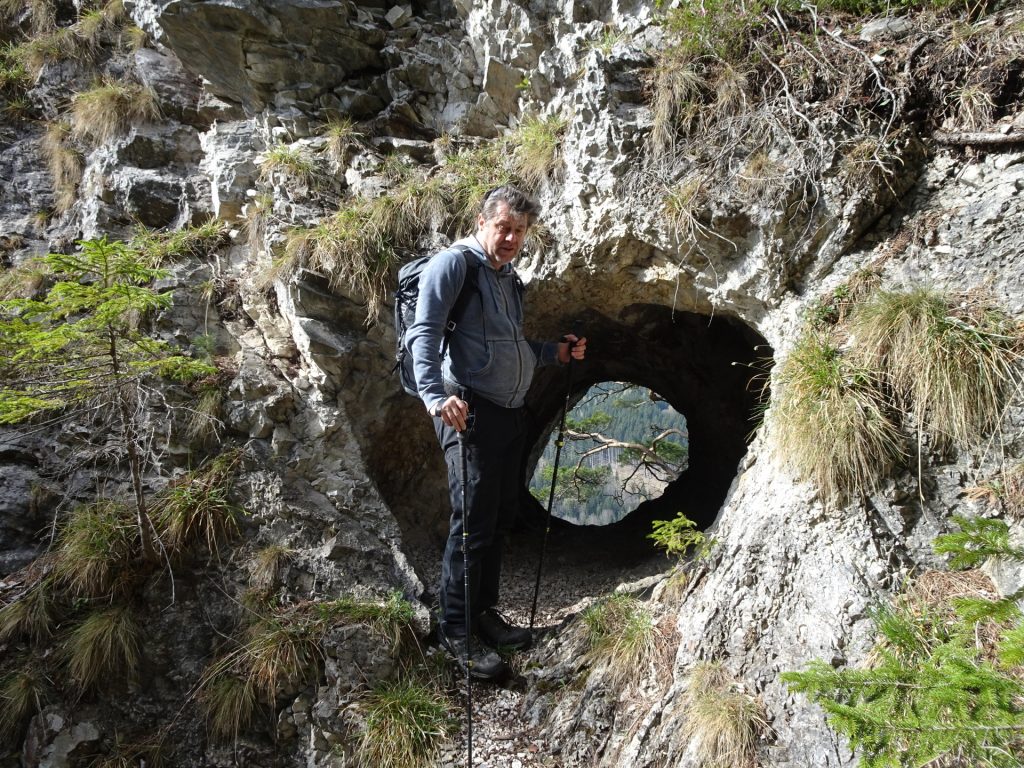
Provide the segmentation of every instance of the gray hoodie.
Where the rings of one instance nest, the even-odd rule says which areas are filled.
[[[450,338],[445,360],[439,358],[446,320],[458,297],[467,273],[465,259],[454,246],[433,256],[421,274],[415,320],[407,334],[419,395],[431,412],[461,385],[500,406],[512,408],[522,406],[537,365],[557,361],[557,344],[528,341],[522,336],[523,309],[512,265],[505,265],[497,271],[491,267],[478,240],[472,236],[455,243],[471,248],[482,262],[479,272],[479,293],[474,291]]]

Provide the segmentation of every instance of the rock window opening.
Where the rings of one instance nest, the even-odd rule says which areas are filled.
[[[608,525],[621,521],[641,503],[657,498],[686,469],[688,461],[688,435],[685,418],[655,391],[629,382],[601,382],[590,387],[566,415],[563,447],[557,452],[558,427],[553,430],[536,464],[529,485],[530,495],[546,508],[550,501],[553,516],[576,525]],[[558,459],[557,478],[552,489],[556,455]]]

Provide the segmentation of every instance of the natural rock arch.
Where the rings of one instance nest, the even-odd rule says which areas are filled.
[[[622,536],[643,539],[653,519],[669,519],[682,511],[704,529],[713,522],[727,494],[758,418],[759,408],[767,394],[765,384],[773,353],[759,333],[736,317],[724,314],[707,315],[658,304],[633,303],[607,313],[587,308],[574,313],[573,320],[558,319],[550,308],[545,311],[544,328],[578,324],[580,332],[588,336],[588,359],[575,367],[570,400],[574,402],[594,383],[611,380],[632,382],[656,391],[688,420],[690,455],[688,469],[657,498],[644,503],[597,538]],[[373,386],[358,396],[360,414],[375,414],[374,424],[358,431],[364,446],[368,472],[394,513],[408,547],[439,547],[447,528],[449,510],[444,466],[426,414],[414,398],[387,394],[375,405],[367,401],[381,390]],[[557,421],[566,396],[565,368],[548,367],[539,369],[527,400],[530,422],[526,453],[519,458],[523,480],[521,490],[525,523],[537,525],[545,511],[528,493],[527,485],[541,451]],[[355,389],[348,387],[339,393],[356,401]],[[357,425],[362,418],[353,412]]]

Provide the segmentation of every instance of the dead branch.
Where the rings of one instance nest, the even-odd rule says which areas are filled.
[[[679,466],[668,461],[656,452],[658,444],[672,435],[687,437],[679,429],[671,428],[663,431],[647,444],[619,440],[596,432],[579,432],[567,429],[565,435],[571,440],[591,440],[599,444],[579,455],[577,467],[581,466],[586,458],[612,448],[620,448],[624,450],[634,450],[641,456],[638,465],[642,465],[653,471],[660,470],[670,477],[679,471]]]
[[[939,144],[950,146],[1009,146],[1024,143],[1024,133],[1009,133],[1005,134],[993,132],[950,132],[938,130],[932,134],[932,138]]]

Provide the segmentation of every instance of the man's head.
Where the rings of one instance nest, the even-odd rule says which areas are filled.
[[[540,211],[540,206],[521,191],[509,184],[491,190],[484,197],[478,219],[477,238],[483,247],[494,267],[499,267],[512,261],[518,256],[529,228],[536,220]]]

